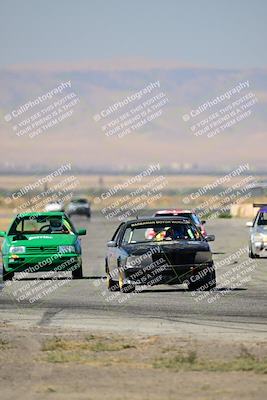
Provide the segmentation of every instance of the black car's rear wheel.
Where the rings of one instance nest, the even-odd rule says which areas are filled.
[[[119,276],[119,288],[122,293],[127,293],[134,292],[135,290],[135,286],[131,284],[125,284],[124,281],[122,273],[120,271]]]
[[[208,291],[213,289],[216,288],[216,273],[214,268],[212,271],[210,271],[202,278],[193,282],[191,281],[188,285],[188,289],[191,291],[197,291],[195,290],[204,291]]]
[[[207,279],[207,283],[209,284],[209,288],[206,290],[210,290],[216,288],[216,283],[217,285],[216,279],[216,275],[215,268],[210,274],[210,275]]]

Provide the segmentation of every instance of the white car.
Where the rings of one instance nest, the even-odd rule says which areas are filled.
[[[254,220],[246,223],[246,226],[250,227],[249,248],[249,257],[252,258],[267,257],[267,205],[261,204],[254,204],[254,207],[260,207]]]
[[[63,202],[57,201],[52,201],[48,203],[47,204],[45,207],[45,211],[49,212],[52,211],[56,211],[56,212],[60,211],[64,211],[64,206]]]

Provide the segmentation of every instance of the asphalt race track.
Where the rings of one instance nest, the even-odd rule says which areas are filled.
[[[182,335],[187,334],[193,337],[229,335],[234,340],[266,340],[267,294],[266,290],[267,276],[267,259],[250,260],[245,249],[247,245],[248,231],[244,220],[232,219],[219,219],[208,222],[207,231],[216,235],[216,240],[211,245],[217,267],[217,276],[218,288],[212,293],[207,292],[197,293],[187,291],[185,286],[173,286],[163,285],[151,287],[140,293],[129,294],[111,293],[106,290],[104,267],[105,244],[110,239],[118,221],[108,221],[99,214],[95,214],[89,222],[83,217],[72,218],[77,227],[87,227],[87,236],[82,237],[84,279],[74,281],[65,279],[45,280],[36,280],[39,274],[31,275],[32,278],[13,282],[5,286],[0,295],[0,320],[22,327],[41,326],[63,328],[61,329],[98,330],[155,334],[173,334]],[[57,285],[51,293],[30,304],[28,296],[23,299],[18,297],[45,282],[46,288]]]

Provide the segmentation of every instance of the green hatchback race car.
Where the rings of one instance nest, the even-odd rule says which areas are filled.
[[[0,230],[0,237],[5,238],[2,245],[3,275],[3,280],[10,280],[14,277],[14,273],[17,272],[24,276],[28,273],[33,273],[47,271],[71,271],[73,279],[79,279],[83,277],[82,266],[81,245],[79,236],[86,234],[86,229],[83,228],[76,230],[71,221],[64,212],[34,212],[32,213],[23,213],[17,215],[6,232]]]

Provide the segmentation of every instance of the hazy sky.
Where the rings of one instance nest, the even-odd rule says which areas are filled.
[[[266,0],[137,0],[0,0],[0,65],[64,62],[76,62],[114,58],[137,57],[163,60],[167,59],[190,64],[232,68],[263,67],[267,66],[266,38],[267,4]]]

